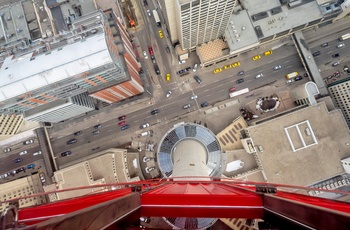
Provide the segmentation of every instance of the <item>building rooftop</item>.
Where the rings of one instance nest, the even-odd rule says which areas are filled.
[[[63,80],[69,79],[73,76],[87,72],[94,68],[113,62],[107,47],[104,33],[100,33],[95,36],[81,39],[80,41],[69,44],[64,47],[49,51],[43,54],[34,57],[32,52],[19,57],[11,56],[6,58],[0,70],[1,75],[0,84],[0,101],[4,101],[23,94],[28,93],[42,87],[54,84]]]
[[[281,5],[280,0],[272,0],[268,1],[262,0],[243,0],[242,4],[244,5],[247,10],[252,22],[253,26],[257,31],[257,27],[260,27],[261,34],[260,38],[272,36],[279,33],[299,26],[311,21],[317,20],[323,17],[322,13],[319,6],[316,1],[312,0],[301,0],[299,4],[289,8],[287,5]]]
[[[244,50],[248,48],[253,45],[253,46],[257,45],[259,41],[254,29],[247,11],[243,10],[236,13],[235,13],[231,16],[230,21],[227,28],[225,32],[225,37],[227,41],[227,43],[231,51],[240,52],[238,51]]]
[[[24,9],[20,0],[16,2],[11,4],[7,1],[0,3],[0,14],[2,19],[2,23],[0,25],[0,46],[13,42],[17,41],[24,38],[30,38],[30,36],[27,23],[26,18],[31,18],[35,19],[35,15],[33,10],[29,15],[25,15]]]
[[[255,146],[262,146],[263,152],[258,151],[256,155],[261,163],[264,170],[264,174],[268,182],[307,186],[315,182],[343,173],[344,170],[341,164],[340,160],[346,157],[350,156],[350,138],[349,131],[340,110],[328,111],[325,103],[321,102],[313,106],[308,107],[247,128],[247,130]]]

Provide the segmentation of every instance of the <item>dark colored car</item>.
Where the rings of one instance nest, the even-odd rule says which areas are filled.
[[[156,60],[154,56],[151,56],[152,63],[156,64]]]
[[[62,153],[61,154],[62,158],[63,157],[71,155],[71,151],[69,150],[67,151],[66,151]]]
[[[293,80],[298,81],[303,79],[303,77],[302,76],[298,76]]]
[[[339,57],[340,56],[339,53],[335,53],[337,54],[333,54],[332,57],[335,58]]]
[[[180,70],[176,72],[179,76],[180,75],[186,72],[185,70]]]
[[[24,167],[20,167],[22,168],[18,168],[16,171],[16,173],[18,173],[26,170],[25,169]]]
[[[148,6],[148,4],[147,0],[143,0],[144,6]]]
[[[34,169],[35,165],[36,164],[31,164],[27,166],[27,169]]]
[[[245,72],[244,71],[240,71],[239,73],[238,71],[238,76],[241,76],[245,74]]]
[[[235,82],[239,84],[240,83],[244,82],[244,79],[239,79]]]
[[[167,46],[165,46],[165,49],[167,53],[170,53],[170,48]]]
[[[207,102],[205,102],[201,104],[201,107],[206,107],[210,104]]]
[[[326,47],[330,44],[326,43],[324,43],[320,45],[322,46],[320,47]]]
[[[158,66],[156,63],[154,66],[155,71],[157,75],[160,75],[160,71]]]
[[[68,141],[67,140],[67,145],[70,145],[75,143],[78,141],[76,139],[72,139]]]
[[[149,49],[149,52],[152,57],[154,54],[152,47],[147,48]]]
[[[22,158],[18,158],[14,160],[14,163],[18,163],[24,160]]]
[[[82,134],[82,132],[80,131],[78,131],[73,134],[76,136],[78,136]]]
[[[121,121],[126,119],[126,116],[124,115],[117,118],[119,119],[117,120]]]
[[[102,127],[101,124],[97,124],[99,125],[95,125],[94,128],[97,129],[101,128]]]
[[[317,51],[312,54],[314,57],[321,55],[320,54],[322,53],[319,51]]]
[[[122,126],[121,129],[121,130],[125,130],[129,128],[131,126],[127,124],[127,125]]]
[[[96,130],[91,133],[94,135],[96,135],[100,133],[100,131],[98,130]]]
[[[159,109],[154,109],[156,110],[151,111],[151,115],[154,115],[159,113],[160,112]]]
[[[200,83],[201,85],[202,81],[198,76],[194,76],[194,78],[199,85]]]
[[[189,71],[193,68],[190,67],[188,67],[184,69],[186,70],[184,71]]]

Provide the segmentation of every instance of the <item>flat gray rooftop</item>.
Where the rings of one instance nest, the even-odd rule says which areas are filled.
[[[263,146],[263,152],[256,153],[262,164],[268,182],[296,185],[307,186],[322,180],[339,174],[344,172],[340,160],[350,156],[350,138],[349,131],[340,110],[328,111],[325,102],[320,102],[314,106],[299,110],[294,112],[248,128],[247,128],[255,146]]]
[[[312,0],[301,0],[301,4],[297,6],[290,8],[286,5],[281,5],[279,0],[243,0],[242,5],[247,9],[253,25],[255,28],[259,26],[261,30],[262,34],[261,38],[268,37],[273,35],[305,24],[319,19],[323,16],[319,6],[316,1]]]

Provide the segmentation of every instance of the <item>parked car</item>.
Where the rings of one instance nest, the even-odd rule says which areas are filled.
[[[140,217],[140,220],[141,222],[150,223],[151,220],[150,217]]]
[[[11,148],[7,147],[9,148],[6,148],[3,150],[5,154],[6,153],[11,151]]]
[[[288,84],[289,84],[295,81],[293,80],[295,79],[290,79],[285,82]]]
[[[22,156],[23,155],[27,154],[28,153],[25,149],[24,151],[22,151],[18,154]]]
[[[185,109],[187,109],[191,107],[190,104],[186,104],[182,107]]]
[[[171,80],[171,76],[168,72],[166,75],[166,81],[170,81]]]
[[[118,119],[119,121],[124,120],[126,119],[126,115],[125,115],[118,117]]]
[[[315,57],[320,55],[322,53],[319,51],[317,51],[311,54]]]
[[[197,95],[192,95],[191,98],[192,100],[197,99]]]
[[[265,51],[264,54],[264,56],[268,56],[272,54],[272,50],[268,50],[270,51]]]
[[[245,71],[240,71],[239,73],[238,71],[238,76],[241,76],[245,74]]]
[[[33,156],[41,155],[43,153],[40,151],[33,153]]]
[[[146,51],[143,51],[144,58],[147,59],[148,59],[148,56]]]
[[[206,107],[210,104],[207,102],[203,102],[201,105],[202,109],[204,107]]]
[[[152,14],[150,10],[147,10],[147,14],[150,18],[152,15]]]
[[[34,143],[34,140],[32,139],[28,140],[27,140],[23,142],[24,145],[28,145],[29,144]]]
[[[161,111],[158,109],[153,110],[151,111],[151,115],[155,115],[159,113]]]
[[[154,69],[157,75],[160,75],[160,72],[159,68],[157,64],[155,64],[154,67]]]
[[[154,54],[152,47],[148,47],[149,52],[152,57]]]
[[[151,56],[152,63],[155,64],[156,64],[156,61],[155,56]]]
[[[339,53],[336,53],[331,56],[334,58],[336,58],[340,56]]]
[[[82,131],[78,131],[73,134],[76,136],[78,136],[82,134]]]
[[[345,44],[343,43],[338,44],[336,47],[339,48],[345,47]]]
[[[68,141],[67,140],[67,145],[69,145],[73,144],[77,142],[77,139],[72,139]]]
[[[321,43],[321,47],[327,47],[329,44],[327,42],[322,44]]]
[[[298,81],[303,79],[303,77],[302,76],[298,76],[293,80]]]
[[[196,72],[198,65],[199,64],[194,64],[193,71],[194,72]]]
[[[131,126],[127,124],[127,125],[122,126],[121,129],[121,130],[125,130],[129,128]]]
[[[44,184],[46,182],[45,178],[44,173],[40,173],[39,175],[42,183]]]
[[[120,127],[126,125],[126,121],[122,121],[118,123],[118,127],[119,125]]]
[[[147,162],[151,160],[151,158],[144,156],[143,156],[142,160],[143,158],[143,162]]]
[[[346,65],[344,65],[343,70],[346,71],[350,68]]]
[[[194,78],[199,85],[200,83],[201,85],[202,81],[198,76],[194,76]]]
[[[150,126],[149,123],[144,123],[146,124],[143,124],[139,127],[142,129],[146,128]]]
[[[71,151],[69,150],[66,151],[62,153],[61,154],[62,158],[63,157],[71,155]]]
[[[96,130],[91,133],[94,135],[98,135],[100,132],[100,130]]]
[[[214,74],[221,72],[222,72],[222,68],[218,68],[214,70]]]
[[[35,164],[31,164],[27,166],[27,169],[34,169],[35,168]]]
[[[169,96],[170,98],[170,96],[172,92],[170,91],[169,90],[166,94],[167,99]]]
[[[260,55],[256,55],[251,59],[255,61],[256,60],[260,59],[262,57]]]
[[[97,124],[99,125],[96,125],[92,128],[98,129],[102,127],[101,124]]]
[[[18,163],[24,160],[22,158],[18,158],[14,160],[14,163]]]
[[[239,79],[235,82],[239,84],[240,83],[244,82],[244,79]]]
[[[23,167],[19,168],[16,170],[16,173],[24,172],[25,170],[25,168]]]
[[[151,166],[153,167],[146,167],[145,170],[148,174],[149,173],[154,170],[155,170],[155,166]]]
[[[281,65],[276,65],[278,66],[273,67],[273,70],[277,70],[281,69]]]

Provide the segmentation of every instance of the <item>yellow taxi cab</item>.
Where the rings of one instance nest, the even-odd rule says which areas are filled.
[[[236,62],[231,65],[234,67],[240,66],[240,62]]]
[[[225,70],[229,69],[233,67],[230,63],[229,65],[225,65],[224,68]]]
[[[170,81],[171,79],[169,72],[167,75],[166,73],[166,81]]]
[[[161,38],[163,38],[163,35],[162,30],[158,30],[159,36]]]
[[[259,55],[257,55],[252,58],[253,60],[257,60],[261,58],[261,56]]]
[[[265,51],[264,54],[264,56],[267,56],[272,54],[272,50],[268,50],[270,51]]]
[[[222,72],[222,68],[218,68],[214,70],[214,72],[215,74],[221,72]]]

